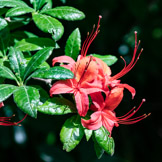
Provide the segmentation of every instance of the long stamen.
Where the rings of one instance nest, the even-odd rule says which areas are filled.
[[[87,33],[87,37],[83,44],[81,52],[81,56],[85,57],[87,53],[89,47],[93,41],[96,37],[99,32],[100,22],[100,18],[101,20],[102,16],[99,16],[99,18],[96,30],[94,33],[95,24],[93,27],[93,29],[90,35],[88,34]]]
[[[135,108],[134,106],[133,109],[132,108],[129,112],[122,116],[117,118],[118,119],[118,123],[121,124],[132,124],[137,122],[145,118],[151,114],[149,113],[148,115],[144,114],[138,117],[130,119],[130,117],[132,117],[140,108],[145,101],[145,99],[142,99],[142,101],[136,110],[134,110]]]
[[[133,32],[135,33],[135,45],[132,59],[130,63],[129,63],[127,67],[126,64],[125,60],[121,57],[124,61],[125,65],[123,69],[117,74],[114,76],[109,79],[111,80],[115,80],[122,77],[123,76],[131,70],[137,62],[143,50],[143,47],[137,57],[136,59],[137,50],[140,44],[140,40],[137,45],[137,31]]]
[[[13,118],[15,115],[16,114],[12,115],[11,117],[0,117],[0,125],[7,126],[20,126],[22,125],[18,123],[20,123],[27,117],[27,113],[24,117],[24,118],[17,122],[12,122],[10,121],[12,117]]]

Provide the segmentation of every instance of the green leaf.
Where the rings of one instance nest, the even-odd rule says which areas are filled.
[[[62,24],[56,19],[46,15],[35,13],[33,15],[33,19],[37,27],[44,32],[53,34],[53,36],[56,42],[58,40],[62,37],[64,30],[64,28]]]
[[[85,18],[85,17],[84,13],[73,7],[65,6],[60,6],[62,7],[58,7],[50,9],[45,10],[40,13],[42,13],[47,14],[54,17],[61,19],[70,21],[81,20]]]
[[[41,112],[45,114],[52,115],[62,115],[70,113],[73,113],[75,111],[75,107],[73,103],[68,100],[64,98],[54,97],[55,98],[51,98],[44,103],[44,104],[40,106],[39,105],[37,109],[40,113]]]
[[[90,130],[85,128],[84,131],[86,138],[86,139],[88,142],[91,137],[93,132],[93,130]]]
[[[36,69],[38,68],[38,66],[48,59],[51,54],[52,54],[53,49],[52,47],[48,47],[46,48],[45,48],[39,51],[32,57],[27,66],[24,73],[24,77],[23,80],[32,72]]]
[[[52,0],[45,0],[45,4],[46,3],[43,7],[41,11],[52,8],[52,4],[53,4]]]
[[[45,1],[46,0],[30,0],[30,3],[34,5],[32,6],[37,10],[38,10],[44,5]]]
[[[0,84],[0,102],[4,101],[11,96],[14,91],[15,91],[17,87],[13,85],[7,84]]]
[[[99,128],[99,129],[94,131],[94,134],[97,142],[99,146],[103,149],[109,154],[112,156],[114,153],[114,149],[115,145],[114,141],[112,137],[109,137],[109,132],[103,127]]]
[[[103,61],[109,66],[113,65],[118,59],[117,58],[117,57],[110,55],[106,55],[102,56],[104,55],[92,54],[92,56],[96,57],[102,60]]]
[[[68,152],[70,152],[72,150],[78,145],[82,138],[84,134],[84,131],[80,121],[81,120],[79,115],[75,115],[71,117],[72,118],[67,119],[62,128],[60,133],[60,137],[61,141],[63,144],[63,149],[67,151]]]
[[[12,69],[18,76],[22,78],[22,76],[23,76],[26,65],[26,60],[21,52],[20,50],[19,52],[19,50],[12,47],[10,47],[9,52],[9,62]]]
[[[10,32],[9,31],[8,25],[5,19],[1,18],[0,19],[0,50],[4,53],[2,54],[6,54],[6,52],[8,44],[10,38],[9,37]]]
[[[15,91],[13,95],[14,95],[14,100],[18,107],[25,113],[31,116],[32,117],[36,118],[37,116],[37,112],[36,107],[37,107],[39,103],[39,99],[40,97],[39,92],[36,88],[27,86],[22,86],[20,87]]]
[[[94,144],[94,148],[98,159],[100,159],[104,153],[104,149],[101,148],[97,142],[93,134],[92,138],[93,137]]]
[[[8,68],[4,66],[0,66],[0,77],[1,77],[13,80],[17,80],[15,76],[12,71]]]
[[[24,52],[29,51],[34,51],[42,49],[46,47],[55,47],[56,43],[51,39],[47,38],[41,38],[35,37],[37,38],[31,38],[23,39],[20,41],[16,43],[15,47],[20,50]]]
[[[78,28],[76,28],[71,34],[68,39],[66,43],[65,50],[65,55],[72,57],[75,61],[79,53],[81,45],[81,37],[80,32]]]
[[[65,4],[66,2],[66,0],[60,0],[61,2]]]
[[[27,5],[25,2],[17,0],[0,0],[0,7],[18,7],[16,6],[26,7]]]
[[[10,17],[14,16],[25,15],[23,14],[34,12],[34,9],[31,8],[26,6],[27,7],[22,6],[24,7],[20,6],[18,6],[13,8],[12,8],[7,11],[6,16],[6,17]]]
[[[49,69],[46,69],[40,70],[36,73],[33,75],[31,76],[33,77],[47,79],[63,80],[69,79],[73,78],[74,74],[69,70],[65,68],[58,66],[56,66]]]
[[[6,8],[1,8],[0,11],[0,16],[7,12],[9,10]]]

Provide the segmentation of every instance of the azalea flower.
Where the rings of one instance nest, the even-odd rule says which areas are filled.
[[[89,108],[89,102],[88,95],[95,92],[102,91],[103,82],[99,79],[100,73],[101,71],[100,66],[92,56],[87,56],[86,58],[87,51],[90,45],[97,35],[99,31],[99,25],[101,17],[100,15],[97,27],[95,31],[94,30],[95,27],[93,27],[93,31],[90,35],[88,34],[87,38],[83,44],[81,52],[81,55],[78,56],[77,62],[76,62],[70,57],[66,56],[62,56],[54,58],[52,62],[53,62],[53,66],[54,66],[56,62],[62,63],[66,63],[66,65],[60,65],[70,70],[74,73],[74,78],[72,79],[68,79],[64,81],[59,81],[53,84],[52,88],[50,90],[50,96],[56,94],[73,93],[75,98],[76,104],[77,109],[80,116],[84,116],[86,115]]]
[[[103,126],[108,130],[110,134],[109,136],[111,136],[111,133],[114,126],[118,127],[120,123],[121,124],[132,124],[137,122],[145,118],[151,114],[145,115],[147,114],[144,114],[140,116],[135,118],[131,118],[140,108],[143,103],[144,101],[145,103],[145,99],[143,99],[141,103],[137,109],[133,108],[126,114],[125,115],[120,117],[116,117],[116,113],[114,111],[121,101],[123,97],[123,88],[116,87],[112,89],[110,94],[106,96],[105,100],[100,92],[91,94],[91,96],[93,103],[90,108],[91,110],[95,111],[90,117],[92,118],[88,120],[82,119],[81,118],[82,125],[88,129],[92,130],[96,130]]]
[[[22,126],[18,123],[20,123],[25,119],[27,115],[25,115],[23,119],[17,122],[12,122],[11,119],[16,115],[14,115],[10,117],[0,117],[0,125],[7,126]],[[4,106],[3,102],[0,103],[0,108]]]

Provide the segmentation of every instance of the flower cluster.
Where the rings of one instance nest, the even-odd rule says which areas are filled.
[[[125,115],[121,117],[116,117],[114,110],[120,103],[122,101],[124,88],[128,89],[131,93],[133,99],[135,95],[135,89],[127,84],[122,84],[119,79],[127,73],[133,68],[137,61],[143,49],[142,48],[137,56],[137,50],[139,46],[140,40],[137,44],[137,32],[135,32],[135,46],[133,56],[131,62],[127,65],[125,60],[122,58],[125,64],[124,68],[117,74],[111,77],[111,69],[107,65],[107,64],[100,59],[92,56],[86,56],[89,47],[99,32],[100,22],[101,16],[99,16],[98,24],[96,30],[94,25],[92,33],[87,35],[87,37],[82,46],[81,53],[78,57],[76,63],[72,58],[68,56],[62,56],[53,58],[53,67],[57,63],[61,63],[60,67],[61,66],[66,68],[70,70],[74,73],[74,78],[61,81],[58,81],[54,83],[50,90],[50,96],[58,94],[70,93],[74,94],[76,105],[77,110],[79,115],[84,117],[87,113],[89,109],[93,111],[92,115],[90,120],[81,119],[82,125],[87,128],[93,130],[99,129],[103,125],[109,132],[111,137],[112,128],[121,124],[132,124],[137,122],[143,119],[149,115],[145,114],[141,116],[134,118],[130,118],[138,111],[145,99],[143,99],[141,103],[137,109],[133,108]],[[89,108],[89,96],[91,97],[92,103]]]

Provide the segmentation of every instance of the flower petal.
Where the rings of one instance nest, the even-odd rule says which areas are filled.
[[[3,102],[0,103],[0,108],[4,106]]]
[[[118,87],[122,87],[127,89],[131,92],[132,96],[132,100],[133,99],[136,93],[135,89],[129,85],[127,84],[119,84]]]
[[[88,95],[84,92],[80,90],[81,91],[78,91],[74,93],[76,104],[77,109],[80,116],[85,116],[86,115],[89,108],[89,102]]]
[[[75,69],[73,69],[75,62],[71,57],[67,56],[58,56],[60,57],[56,57],[52,60],[52,64],[54,67],[55,63],[59,62],[57,63],[67,63],[69,64],[65,67],[68,68],[68,69],[73,71]]]
[[[102,92],[98,92],[90,94],[93,104],[91,107],[91,110],[95,110],[94,107],[94,105],[97,110],[102,110],[102,108],[104,105],[104,99],[101,93]]]
[[[55,83],[53,85],[50,90],[50,96],[52,96],[54,94],[58,94],[69,93],[73,93],[73,86],[72,79],[67,79],[69,80],[62,81],[58,81]]]
[[[107,109],[113,111],[120,103],[123,97],[123,92],[124,88],[122,88],[116,87],[112,89],[110,93],[106,98],[105,102],[106,106],[105,104],[105,109]]]
[[[92,130],[96,130],[100,128],[102,125],[101,115],[101,111],[98,111],[96,112],[91,115],[91,119],[89,120],[87,120],[81,119],[82,125],[88,129]]]

